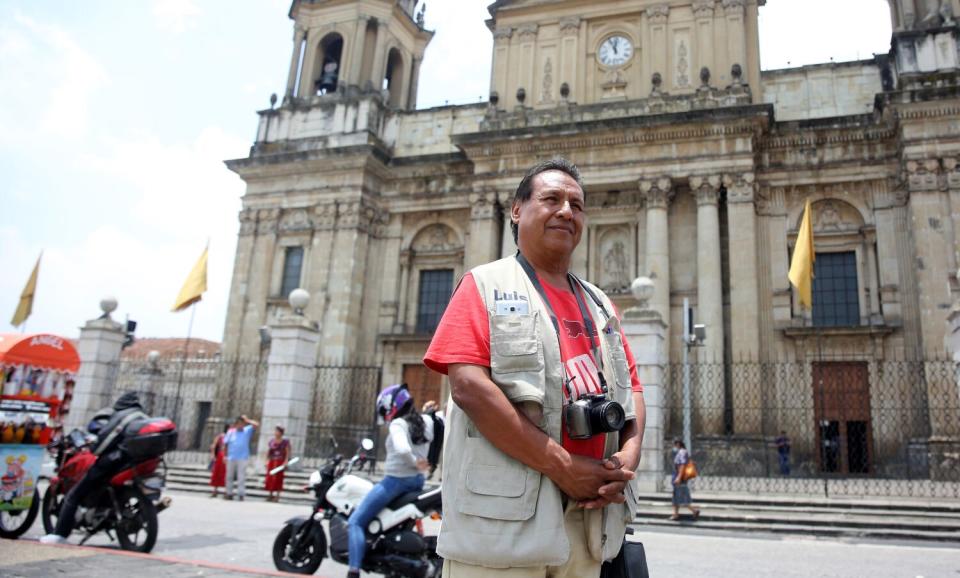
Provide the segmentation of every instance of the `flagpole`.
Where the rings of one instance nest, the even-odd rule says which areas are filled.
[[[173,422],[177,424],[180,416],[181,398],[181,389],[186,361],[189,350],[189,345],[192,334],[192,329],[195,316],[197,301],[191,304],[191,313],[186,340],[185,340],[178,378],[175,397],[176,403],[174,410]]]

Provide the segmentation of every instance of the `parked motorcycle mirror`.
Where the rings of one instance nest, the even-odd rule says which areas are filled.
[[[364,450],[369,451],[373,449],[374,448],[374,444],[372,440],[368,438],[363,438],[361,442],[361,446]]]

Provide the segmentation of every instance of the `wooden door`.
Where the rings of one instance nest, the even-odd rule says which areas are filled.
[[[868,365],[864,362],[818,362],[813,364],[813,390],[819,465],[821,472],[841,474],[871,474],[872,435]]]
[[[403,382],[407,384],[408,388],[414,399],[417,409],[420,410],[427,401],[432,400],[442,405],[444,400],[441,399],[441,375],[429,369],[425,366],[421,364],[408,364],[403,366]]]

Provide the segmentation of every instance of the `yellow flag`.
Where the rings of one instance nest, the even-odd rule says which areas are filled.
[[[19,326],[26,321],[32,312],[32,306],[36,290],[40,260],[42,256],[42,251],[21,294],[17,308],[11,321],[12,326]]]
[[[202,294],[207,290],[207,259],[208,249],[205,249],[200,258],[194,266],[187,278],[175,301],[172,311],[176,312],[185,309],[202,298]]]
[[[809,199],[805,202],[805,208],[794,251],[788,277],[791,283],[797,288],[801,305],[812,310],[812,295],[813,273],[815,258],[814,242],[811,215],[811,203]]]

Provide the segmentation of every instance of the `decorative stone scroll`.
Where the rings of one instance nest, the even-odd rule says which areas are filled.
[[[559,23],[561,35],[564,36],[569,36],[578,34],[581,26],[582,18],[574,16],[576,17],[566,17],[561,19]]]
[[[513,28],[506,26],[502,26],[495,29],[493,33],[493,37],[495,42],[504,41],[509,41],[513,34]]]
[[[292,209],[284,211],[279,223],[279,230],[283,233],[289,233],[306,231],[310,231],[313,227],[307,211],[301,208],[299,209]]]
[[[645,198],[648,209],[654,209],[659,208],[666,209],[673,198],[675,193],[672,189],[672,183],[670,178],[666,177],[662,177],[650,180],[639,180],[639,189]]]
[[[695,0],[693,3],[692,8],[696,19],[712,19],[714,14],[715,6],[715,0]]]
[[[717,204],[719,199],[719,191],[721,183],[721,178],[718,174],[709,176],[694,176],[690,177],[689,184],[696,197],[698,206],[706,204]]]
[[[753,203],[756,195],[756,186],[755,174],[751,172],[736,174],[727,174],[723,176],[723,184],[727,194],[727,203]]]
[[[535,40],[537,36],[539,26],[535,23],[528,23],[518,26],[517,31],[519,37],[522,42],[530,42]]]
[[[437,253],[454,251],[463,248],[456,234],[451,228],[443,224],[437,223],[428,226],[417,233],[411,244],[411,249],[416,253]]]
[[[553,103],[553,67],[551,59],[548,56],[544,64],[541,91],[541,97],[540,102],[545,103]]]
[[[739,16],[743,18],[745,6],[745,0],[721,0],[725,15],[728,17],[734,17]]]
[[[257,222],[257,211],[254,209],[247,208],[240,211],[238,217],[240,222],[239,235],[244,236],[252,235],[256,232]]]
[[[274,234],[277,230],[277,223],[280,213],[280,209],[259,209],[257,216],[257,234]]]
[[[647,16],[651,24],[661,25],[667,23],[670,7],[666,4],[660,4],[647,7],[646,12]]]
[[[939,159],[925,159],[923,160],[913,160],[907,161],[905,165],[906,173],[906,181],[911,191],[934,191],[940,189],[940,183],[941,169]]]
[[[496,192],[481,192],[479,193],[470,193],[469,198],[471,209],[471,219],[490,219],[494,217],[496,211],[497,201],[497,196]]]

